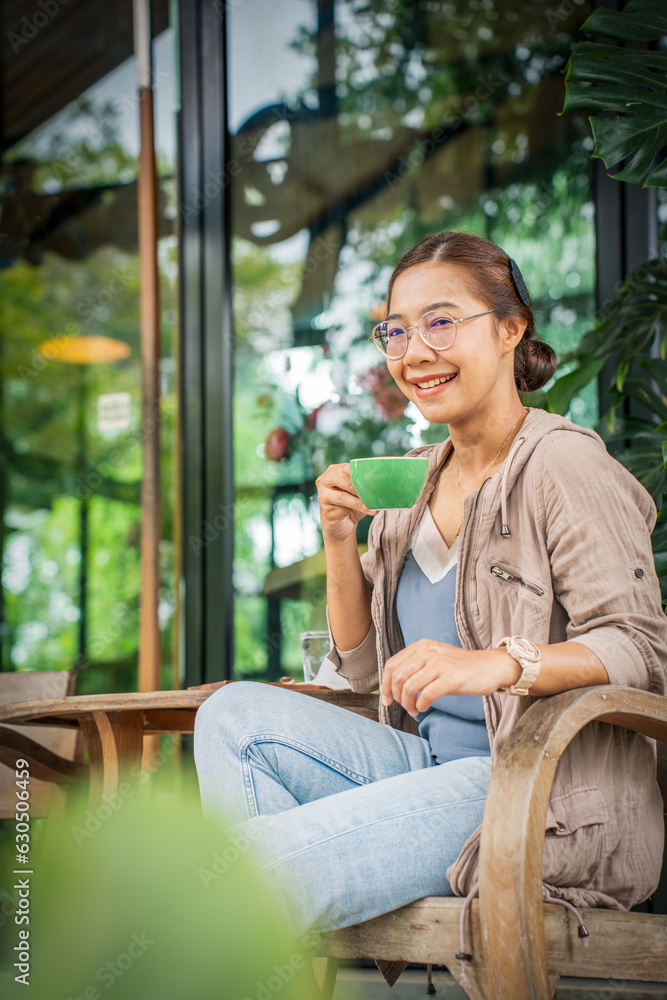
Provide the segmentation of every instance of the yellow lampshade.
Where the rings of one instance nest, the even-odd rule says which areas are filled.
[[[130,347],[126,342],[104,336],[75,336],[55,338],[43,341],[38,346],[39,353],[49,360],[57,361],[70,364],[98,364],[118,361],[127,357],[131,351]]]

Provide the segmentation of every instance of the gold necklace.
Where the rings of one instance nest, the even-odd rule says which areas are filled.
[[[523,412],[519,416],[513,425],[500,448],[484,472],[475,489],[479,489],[491,468],[501,454],[520,420],[527,411],[524,407]],[[458,500],[460,511],[460,522],[455,537],[456,541],[462,528],[464,516],[464,508],[462,495],[462,491],[459,479],[459,467],[456,452],[454,452],[454,457]]]

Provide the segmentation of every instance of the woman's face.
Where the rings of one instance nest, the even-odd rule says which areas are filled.
[[[453,264],[430,262],[409,268],[395,280],[389,305],[389,315],[405,327],[413,327],[407,353],[400,359],[386,361],[389,371],[403,393],[415,404],[426,419],[434,423],[458,423],[507,400],[507,389],[514,386],[513,365],[513,349],[521,338],[525,324],[513,319],[499,323],[492,313],[458,324],[455,344],[443,351],[435,351],[422,340],[416,329],[419,319],[424,313],[437,307],[446,309],[456,320],[486,311],[490,307],[473,293],[467,282],[465,268]],[[426,385],[437,380],[436,386]]]

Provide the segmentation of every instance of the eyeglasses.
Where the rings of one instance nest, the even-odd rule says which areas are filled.
[[[386,320],[376,325],[369,340],[371,340],[379,352],[387,359],[396,360],[404,356],[407,351],[410,337],[407,331],[416,328],[421,338],[428,346],[437,351],[442,351],[451,347],[456,339],[458,324],[492,313],[493,309],[461,319],[454,319],[448,312],[438,309],[427,312],[421,316],[416,327],[405,327],[393,320]]]

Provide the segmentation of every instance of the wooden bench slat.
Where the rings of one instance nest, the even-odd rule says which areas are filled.
[[[544,904],[544,921],[548,971],[563,976],[581,976],[584,965],[586,977],[653,982],[667,982],[667,916],[588,908],[579,911],[590,933],[586,946],[578,936],[576,922],[568,911],[556,904]],[[375,959],[443,965],[458,979],[460,963],[453,957],[459,950],[459,918],[463,901],[459,898],[427,897],[392,912],[353,926],[308,937],[314,953],[340,959]],[[479,905],[475,900],[467,918],[468,945],[473,952],[476,977],[486,977],[486,966],[481,935]]]

